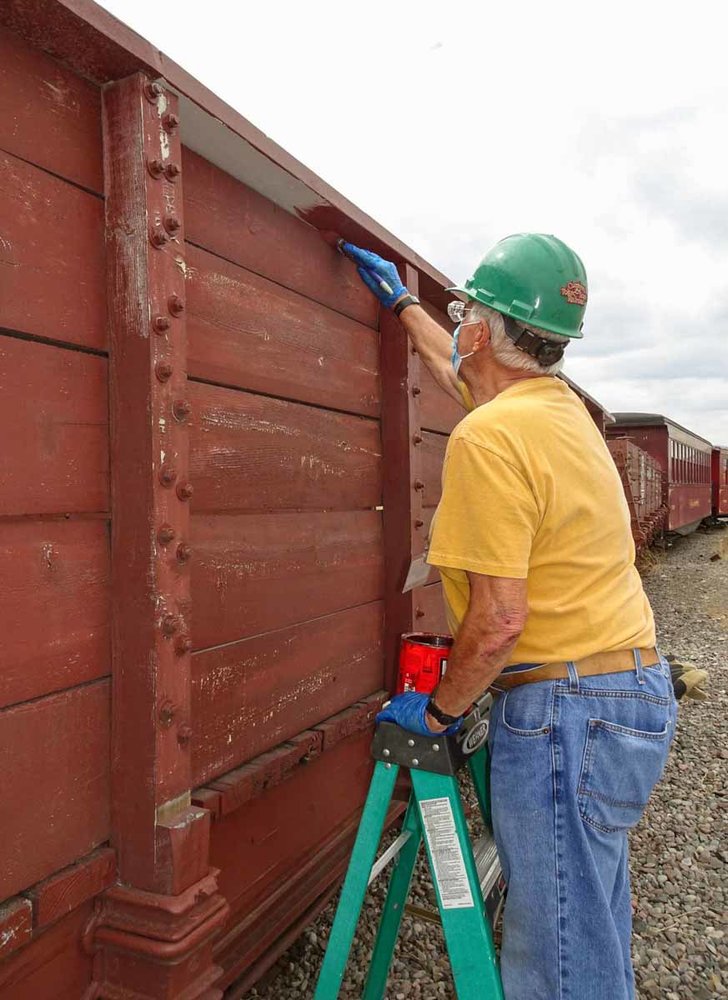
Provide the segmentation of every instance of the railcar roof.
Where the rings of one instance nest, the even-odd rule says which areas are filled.
[[[661,414],[653,413],[627,412],[615,412],[614,417],[617,426],[662,426],[673,427],[712,447],[712,443],[708,440],[673,420]]]

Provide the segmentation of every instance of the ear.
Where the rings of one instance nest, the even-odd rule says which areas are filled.
[[[489,325],[486,319],[479,319],[478,326],[473,341],[472,348],[473,352],[477,352],[483,349],[490,343],[491,334]]]

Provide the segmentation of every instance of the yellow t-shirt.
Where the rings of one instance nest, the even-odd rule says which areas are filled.
[[[653,614],[634,563],[635,551],[630,528],[630,516],[619,475],[604,441],[582,402],[561,379],[546,376],[517,382],[488,403],[473,409],[453,430],[445,455],[442,497],[431,527],[427,561],[440,569],[451,631],[455,634],[469,605],[468,572],[527,580],[528,620],[509,663],[575,660],[597,652],[655,645]],[[467,404],[473,406],[469,393],[463,393]]]

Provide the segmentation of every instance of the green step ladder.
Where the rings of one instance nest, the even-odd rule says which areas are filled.
[[[371,753],[377,761],[319,976],[314,1000],[337,1000],[367,888],[392,859],[396,857],[361,1000],[383,1000],[388,973],[420,845],[424,839],[458,1000],[504,1000],[491,928],[503,897],[504,883],[491,830],[488,779],[487,734],[491,697],[488,693],[475,704],[457,735],[449,737],[416,735],[388,722],[377,725]],[[409,768],[412,789],[400,836],[375,860],[400,767]],[[486,833],[471,845],[456,773],[467,766],[471,773]]]

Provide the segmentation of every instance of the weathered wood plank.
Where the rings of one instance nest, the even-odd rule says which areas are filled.
[[[193,409],[191,424],[191,475],[195,493],[192,507],[196,513],[231,510],[338,509],[372,508],[381,503],[381,446],[378,422],[371,420],[219,387],[190,382],[189,393]]]
[[[338,830],[354,817],[363,804],[371,775],[372,763],[370,753],[371,729],[340,742],[330,753],[321,754],[304,767],[295,768],[289,779],[261,794],[255,801],[255,809],[240,808],[213,825],[211,832],[211,864],[221,869],[220,888],[233,909],[232,923],[249,912],[289,876],[300,873],[301,865],[334,839]],[[328,883],[327,872],[319,871],[321,887]]]
[[[34,928],[40,929],[55,921],[103,891],[113,883],[116,873],[116,854],[111,848],[101,848],[87,857],[38,883],[27,892],[27,898],[32,903]]]
[[[0,899],[26,888],[90,852],[109,837],[109,745],[110,681],[103,680],[3,710],[0,714],[0,800],[5,804],[0,816],[0,842],[3,846],[3,864],[0,870]]]
[[[421,395],[421,413],[422,427],[427,430],[449,435],[452,430],[466,415],[464,407],[446,393],[435,381],[433,377],[423,363],[420,381],[422,390]]]
[[[428,432],[424,432],[422,444],[422,478],[424,483],[423,498],[423,506],[436,506],[440,499],[442,488],[441,484],[443,463],[448,440],[447,436],[440,434]]]
[[[194,782],[198,785],[254,757],[351,705],[382,686],[382,604],[378,602],[194,655],[193,660],[192,700]]]
[[[103,175],[101,157],[100,95],[97,88],[39,50],[30,46],[7,28],[0,26],[0,148],[94,191],[103,193]]]
[[[29,942],[32,934],[32,906],[29,900],[22,898],[14,897],[0,905],[0,960],[3,960]]]
[[[108,525],[105,521],[46,521],[38,520],[0,521],[0,606],[3,610],[2,661],[0,672],[0,707],[34,698],[104,676],[110,672],[109,623],[109,558]]]
[[[441,583],[437,582],[414,591],[415,615],[415,627],[419,630],[446,634],[450,631],[448,625]]]
[[[192,245],[187,248],[186,282],[189,343],[189,374],[201,379],[371,416],[379,415],[378,337],[375,330]]]
[[[8,154],[0,153],[0,327],[44,337],[63,342],[102,349],[106,346],[106,317],[105,313],[103,203],[100,199]]]
[[[0,996],[14,1000],[43,1000],[48,997],[57,1000],[78,1000],[85,995],[92,978],[92,956],[81,947],[81,939],[86,925],[93,911],[93,903],[87,902],[33,938],[29,944],[7,960],[0,963]]]
[[[191,528],[192,550],[193,640],[196,650],[225,643],[380,599],[383,591],[383,562],[381,512],[373,511],[194,515]]]
[[[108,511],[108,416],[106,359],[51,346],[0,336],[0,425],[13,430],[3,437],[3,457],[0,466],[0,515],[55,513]]]
[[[185,180],[185,216],[189,241],[372,327],[377,327],[378,302],[362,284],[353,265],[322,240],[316,230],[193,152],[183,148],[183,168]]]

